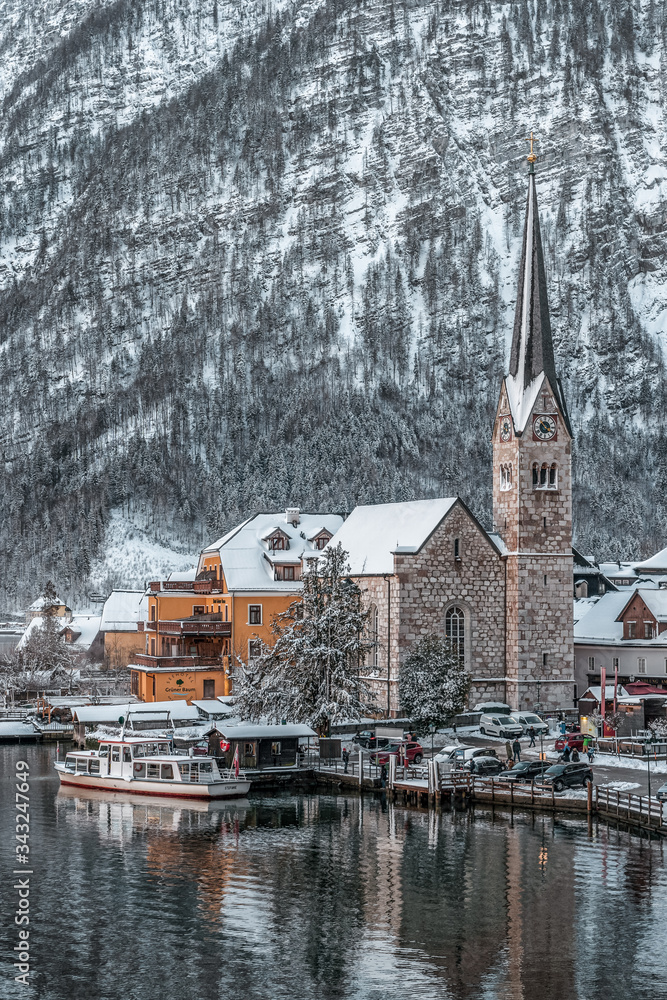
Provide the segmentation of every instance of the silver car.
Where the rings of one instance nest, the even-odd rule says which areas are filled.
[[[527,734],[529,728],[533,726],[536,735],[547,735],[549,732],[549,726],[538,716],[533,713],[512,713],[511,719],[522,727],[523,735]]]
[[[523,734],[523,727],[518,723],[509,715],[495,714],[483,714],[480,719],[479,730],[482,735],[490,735],[505,738],[521,737]]]

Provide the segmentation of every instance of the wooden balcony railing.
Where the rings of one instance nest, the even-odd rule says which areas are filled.
[[[186,670],[193,667],[212,667],[228,669],[229,665],[229,657],[225,656],[217,657],[177,656],[156,656],[140,653],[134,655],[134,661],[137,665],[150,667],[154,669],[163,669]]]
[[[201,621],[194,620],[162,620],[156,623],[158,632],[162,634],[177,635],[207,635],[223,637],[231,637],[231,622]]]

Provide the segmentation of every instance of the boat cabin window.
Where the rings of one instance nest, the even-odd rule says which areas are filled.
[[[212,773],[212,766],[211,762],[201,761],[199,765],[200,774],[208,774]]]
[[[65,762],[65,767],[69,770],[75,771],[76,767],[76,758],[72,756],[67,756]]]
[[[114,745],[111,750],[111,758],[112,762],[120,762],[120,747]]]
[[[149,762],[147,765],[147,777],[150,778],[156,779],[160,777],[160,764],[158,763]]]
[[[132,758],[131,752],[131,748],[128,746],[123,746],[123,762],[131,762]]]
[[[99,757],[108,757],[109,753],[109,744],[100,744],[99,751]]]
[[[100,763],[99,759],[95,758],[91,758],[89,762],[89,772],[92,774],[100,774]]]
[[[87,773],[88,769],[88,761],[85,759],[77,759],[76,764],[76,768],[77,772],[82,773]]]
[[[161,764],[161,780],[173,780],[174,775],[173,772],[173,766],[170,764]]]
[[[188,781],[190,777],[190,767],[189,763],[180,763],[180,761],[178,765],[182,780]]]

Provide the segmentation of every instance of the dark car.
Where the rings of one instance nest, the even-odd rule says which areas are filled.
[[[505,764],[496,757],[475,757],[467,761],[464,766],[464,770],[469,770],[472,775],[481,777],[494,776],[505,772]]]
[[[384,765],[388,764],[390,754],[395,754],[400,761],[400,751],[403,750],[403,755],[406,762],[410,764],[420,764],[424,757],[423,749],[420,744],[416,742],[394,741],[384,750],[371,756],[371,762],[374,764]]]
[[[667,783],[665,783],[657,790],[655,794],[657,799],[661,802],[667,801]]]
[[[535,780],[540,780],[545,771],[550,767],[549,762],[538,760],[527,761],[526,760],[515,763],[511,769],[509,769],[506,775],[506,779],[516,782],[529,782]]]
[[[558,764],[550,766],[544,773],[541,780],[545,783],[551,783],[555,791],[561,791],[566,787],[585,786],[593,780],[593,772],[588,764],[581,762],[576,763]]]
[[[579,732],[575,732],[558,737],[555,743],[555,749],[558,751],[562,751],[565,747],[566,743],[571,749],[583,750],[584,733]]]
[[[353,742],[365,749],[369,749],[373,750],[387,747],[391,741],[386,737],[379,737],[378,739],[372,731],[366,731],[356,734],[352,739]]]

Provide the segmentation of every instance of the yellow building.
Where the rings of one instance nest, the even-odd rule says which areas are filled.
[[[327,514],[304,514],[294,507],[283,513],[257,514],[202,551],[196,571],[150,584],[147,596],[147,621],[145,625],[145,649],[132,660],[132,692],[143,700],[206,699],[231,694],[234,663],[247,662],[260,654],[261,642],[271,643],[271,619],[300,597],[302,573],[309,557],[316,556],[342,524],[342,516]]]
[[[100,632],[103,638],[104,664],[106,668],[124,668],[133,661],[137,653],[143,651],[145,644],[143,625],[147,611],[147,601],[143,591],[117,590],[111,592],[104,605],[100,625]]]

